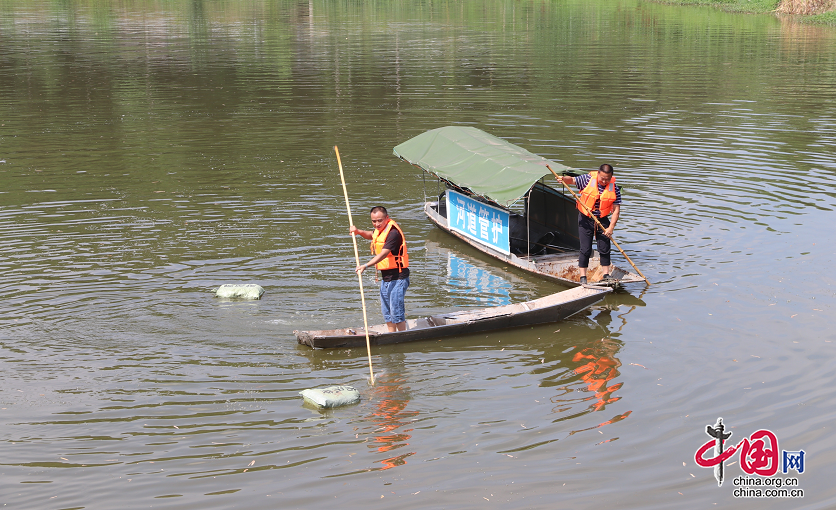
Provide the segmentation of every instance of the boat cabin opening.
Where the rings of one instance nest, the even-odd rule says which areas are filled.
[[[555,189],[539,180],[519,202],[510,208],[505,208],[509,214],[510,253],[518,256],[541,255],[570,252],[576,252],[580,249],[577,219],[577,210],[574,198],[563,192]],[[448,219],[446,194],[448,189],[454,190],[482,203],[499,208],[497,204],[475,195],[468,190],[442,180],[447,188],[438,197],[438,201],[428,205],[442,217]]]

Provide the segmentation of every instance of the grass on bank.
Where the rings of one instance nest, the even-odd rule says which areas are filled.
[[[771,12],[775,10],[780,2],[780,0],[663,0],[662,3],[677,5],[696,5],[713,6],[725,11],[732,12],[761,13]]]
[[[813,23],[820,24],[824,24],[836,26],[836,11],[832,11],[821,14],[802,17],[803,21]]]
[[[781,2],[780,0],[657,0],[661,3],[676,5],[691,5],[712,6],[728,12],[753,13],[764,13],[775,12]],[[801,22],[810,23],[823,24],[836,26],[836,11],[830,11],[821,14],[811,15],[796,15],[792,16]]]

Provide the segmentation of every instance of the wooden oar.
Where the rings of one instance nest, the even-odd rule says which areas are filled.
[[[370,383],[374,386],[374,376],[372,366],[372,361],[370,349],[370,342],[368,330],[368,325],[365,301],[362,274],[358,273],[358,277],[363,311],[364,327],[370,374]],[[336,144],[334,147],[338,163],[340,174],[350,226],[355,224],[353,223],[344,175],[339,152]],[[356,263],[355,267],[360,266],[356,237],[352,233],[351,238],[352,238]]]
[[[605,232],[606,230],[599,220],[592,212],[586,204],[582,202],[576,192],[573,190],[563,180],[548,164],[546,166],[558,181],[572,193],[578,203],[584,207],[589,216],[593,218],[599,227]],[[609,236],[612,241],[621,253],[626,259],[645,281],[649,286],[650,284],[648,279],[643,274],[619,245],[613,237]]]

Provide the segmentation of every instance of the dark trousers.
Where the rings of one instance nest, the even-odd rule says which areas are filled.
[[[588,268],[589,260],[592,254],[592,243],[593,237],[596,239],[597,247],[600,258],[600,265],[605,266],[609,266],[611,262],[610,260],[611,240],[601,230],[593,219],[579,212],[578,217],[580,252],[578,266],[581,268]],[[609,227],[610,222],[608,217],[599,218],[601,223],[605,228]]]

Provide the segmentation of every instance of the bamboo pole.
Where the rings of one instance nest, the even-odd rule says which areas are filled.
[[[363,285],[362,274],[358,273],[358,277],[360,290],[363,313],[364,327],[370,374],[370,382],[374,386],[374,378],[371,355],[369,334],[364,292]],[[348,216],[350,226],[354,225],[351,213],[348,195],[339,152],[336,144],[334,147],[338,163]],[[360,265],[356,236],[352,234],[352,238],[356,264],[355,267]]]
[[[555,171],[551,169],[549,165],[546,166],[558,181],[572,193],[577,202],[583,206],[590,217],[592,217],[599,227],[605,232],[606,230],[598,219],[586,205],[586,204],[581,201],[580,198],[575,191],[571,189]],[[611,240],[626,259],[645,281],[649,286],[651,283],[637,267],[612,236],[609,236]]]

